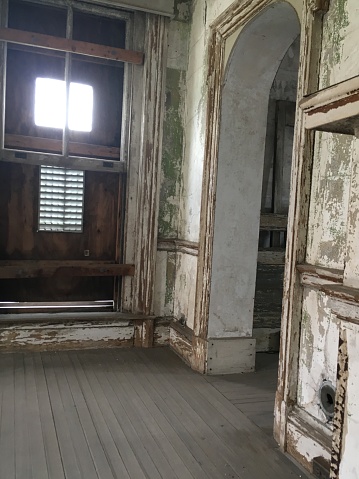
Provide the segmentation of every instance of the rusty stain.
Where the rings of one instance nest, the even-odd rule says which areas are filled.
[[[337,384],[333,424],[332,447],[330,470],[330,479],[339,479],[339,472],[341,457],[343,437],[343,430],[345,419],[346,407],[345,409],[347,384],[348,378],[348,350],[347,345],[346,330],[342,329],[340,334],[338,354],[337,375]]]
[[[356,89],[355,92],[350,92],[343,98],[338,99],[331,102],[327,104],[312,108],[307,110],[306,113],[309,117],[318,113],[327,113],[333,111],[333,110],[344,106],[349,104],[353,104],[359,101],[359,93]]]

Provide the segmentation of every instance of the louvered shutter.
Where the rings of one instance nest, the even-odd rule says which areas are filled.
[[[46,166],[41,166],[40,177],[39,221],[39,231],[46,231],[71,232],[82,232],[83,228],[83,212],[84,190],[84,172],[56,167]]]

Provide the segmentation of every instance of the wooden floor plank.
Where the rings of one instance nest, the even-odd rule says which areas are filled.
[[[143,442],[144,448],[147,452],[150,459],[149,467],[153,467],[151,474],[155,474],[159,477],[164,477],[170,479],[177,479],[177,477],[167,460],[156,443],[149,429],[145,424],[146,420],[143,413],[138,405],[138,398],[134,394],[130,398],[126,391],[128,384],[122,377],[122,383],[118,381],[111,368],[103,368],[100,366],[98,373],[98,377],[103,385],[110,386],[111,392],[107,389],[108,393],[113,401],[113,407],[115,407],[122,418],[126,416],[134,431],[138,438]],[[87,357],[87,361],[96,360],[96,353],[92,352],[88,352]]]
[[[32,354],[24,354],[23,356],[25,371],[26,403],[27,431],[29,437],[32,477],[38,479],[48,479],[48,473],[42,428],[41,423],[36,384],[34,363]]]
[[[163,386],[161,379],[157,374],[152,374],[142,363],[137,371],[136,369],[136,377],[143,382],[147,382],[150,386],[151,393],[156,399],[156,404],[161,405],[161,413],[170,423],[175,428],[176,432],[183,442],[187,445],[205,473],[206,477],[216,479],[222,476],[221,469],[217,469],[214,463],[218,463],[218,456],[213,454],[213,449],[210,450],[208,456],[206,453],[208,446],[208,442],[204,440],[203,435],[198,434],[196,435],[191,434],[196,425],[187,418],[187,411],[174,401],[169,397],[168,392]],[[137,362],[133,360],[133,365]]]
[[[19,479],[32,478],[29,435],[27,407],[28,407],[26,394],[25,377],[24,357],[21,353],[14,355],[14,400],[15,408],[14,412],[15,456],[15,464],[16,478]]]
[[[81,420],[86,429],[88,429],[90,434],[89,441],[94,459],[98,469],[100,478],[108,477],[128,479],[130,477],[124,464],[106,423],[103,417],[102,412],[94,398],[91,390],[88,385],[88,383],[84,385],[83,371],[75,366],[72,358],[73,354],[64,352],[62,355],[62,362],[67,375],[70,386],[77,403],[81,404],[82,413],[81,414]],[[106,466],[105,460],[108,464]]]
[[[41,356],[39,353],[33,353],[32,355],[34,363],[36,385],[39,408],[39,412],[42,431],[48,472],[48,477],[52,479],[63,479],[65,478],[63,465],[55,425],[46,379]]]
[[[118,400],[118,399],[108,378],[91,362],[91,367],[86,369],[87,376],[92,388],[97,395],[105,397],[115,417],[117,422],[121,427],[127,440],[139,463],[143,472],[147,478],[160,479],[161,477],[153,461],[146,448],[146,446],[138,435],[136,430],[122,405]],[[89,364],[91,358],[87,354],[81,353],[78,356],[84,368],[84,363],[88,362]]]
[[[256,477],[266,477],[271,474],[278,479],[288,479],[288,477],[299,477],[296,472],[283,469],[283,464],[279,461],[279,456],[272,448],[272,444],[263,436],[259,432],[252,422],[239,411],[220,393],[205,381],[198,381],[189,370],[183,368],[175,356],[167,358],[164,362],[164,368],[168,371],[165,375],[162,369],[162,374],[172,383],[178,382],[176,386],[185,400],[190,401],[192,409],[208,424],[219,439],[225,443],[228,450],[237,453],[236,459],[229,452],[226,457],[236,472],[241,471],[244,478],[249,479]],[[154,350],[151,364],[158,364],[164,359],[160,350]],[[250,460],[250,458],[260,454],[265,460],[259,462]],[[228,441],[228,437],[233,439]]]
[[[114,365],[113,374],[117,380],[120,395],[124,397],[126,401],[132,404],[135,408],[144,424],[156,443],[161,453],[167,461],[173,472],[174,476],[180,479],[194,479],[187,467],[186,463],[183,461],[170,441],[166,436],[162,428],[164,423],[158,420],[153,415],[152,401],[143,388],[138,393],[138,388],[134,387],[132,379],[136,374],[124,372],[120,365],[116,366],[116,356],[113,354]],[[146,396],[147,400],[142,396]],[[173,431],[174,435],[178,436]]]
[[[107,444],[107,451],[114,468],[118,471],[118,478],[135,477],[141,479],[146,479],[133,451],[126,438],[121,426],[117,421],[117,419],[102,389],[94,388],[91,379],[87,378],[88,373],[80,362],[77,356],[77,352],[70,352],[69,354],[72,362],[76,370],[78,379],[82,389],[85,393],[92,416],[97,427],[101,432],[101,436],[103,439],[103,444]]]
[[[102,479],[113,479],[117,476],[112,470],[109,463],[90,414],[82,391],[80,387],[71,363],[66,353],[64,353],[57,357],[61,363],[69,388],[77,413],[81,428],[86,440],[98,477]]]
[[[164,439],[168,441],[176,452],[176,455],[181,462],[175,463],[181,472],[185,466],[195,479],[208,479],[208,474],[203,470],[193,454],[187,440],[182,440],[179,432],[180,424],[176,417],[172,415],[170,420],[166,419],[169,412],[165,413],[166,405],[152,384],[152,378],[140,373],[143,372],[137,366],[137,362],[133,363],[134,373],[126,372],[125,374],[131,386],[135,389],[138,396],[141,397],[149,413],[158,424],[165,436]],[[116,351],[112,351],[115,358],[116,358]]]
[[[196,440],[200,438],[202,448],[206,455],[208,460],[212,461],[219,472],[221,476],[229,475],[229,477],[242,478],[242,465],[236,455],[229,451],[224,442],[220,440],[211,428],[192,407],[188,401],[182,395],[183,384],[177,379],[178,383],[174,385],[165,370],[161,372],[161,382],[163,386],[167,404],[175,408],[185,427]],[[153,377],[159,376],[159,371],[157,362],[149,361],[146,366],[153,372]],[[138,351],[137,354],[144,359],[142,351]]]
[[[65,477],[71,477],[71,479],[81,479],[81,473],[75,451],[75,447],[68,422],[67,414],[65,412],[61,398],[60,391],[52,365],[51,358],[48,353],[42,353],[41,355],[46,378],[49,395],[53,413],[55,428],[63,465]]]
[[[99,475],[97,473],[87,440],[80,421],[79,412],[80,405],[74,401],[69,386],[66,375],[62,366],[60,359],[61,354],[50,352],[52,353],[48,353],[57,382],[62,403],[61,407],[64,413],[68,425],[73,444],[81,474],[81,477],[88,479],[98,479]]]
[[[16,477],[15,474],[15,413],[14,390],[14,355],[3,355],[0,365],[0,378],[2,394],[2,407],[0,430],[0,478],[12,479]]]
[[[217,479],[221,478],[248,479],[285,479],[305,477],[304,473],[288,462],[277,450],[273,440],[265,435],[271,431],[273,374],[245,375],[228,377],[206,378],[190,370],[167,348],[144,350],[134,348],[129,350],[122,349],[35,353],[0,354],[0,479]]]

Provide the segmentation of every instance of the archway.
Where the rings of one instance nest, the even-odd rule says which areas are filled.
[[[209,349],[208,354],[208,372],[240,372],[254,370],[255,342],[253,338],[253,312],[256,278],[263,170],[266,138],[269,93],[280,64],[288,49],[301,32],[296,10],[288,3],[280,2],[266,8],[244,27],[233,48],[227,64],[222,91],[221,116],[219,136],[215,215],[213,238],[213,253],[208,322]]]

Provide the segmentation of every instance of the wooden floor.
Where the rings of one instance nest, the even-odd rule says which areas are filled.
[[[0,354],[0,479],[78,479],[148,478],[181,479],[235,478],[246,479],[286,479],[305,476],[277,451],[272,440],[251,421],[215,387],[203,377],[191,371],[167,348],[148,350],[129,349],[36,353]]]
[[[219,391],[238,409],[266,433],[269,437],[273,437],[274,407],[274,402],[277,383],[279,354],[275,353],[257,353],[256,358],[256,372],[247,374],[239,374],[216,376],[207,376],[206,379]]]

